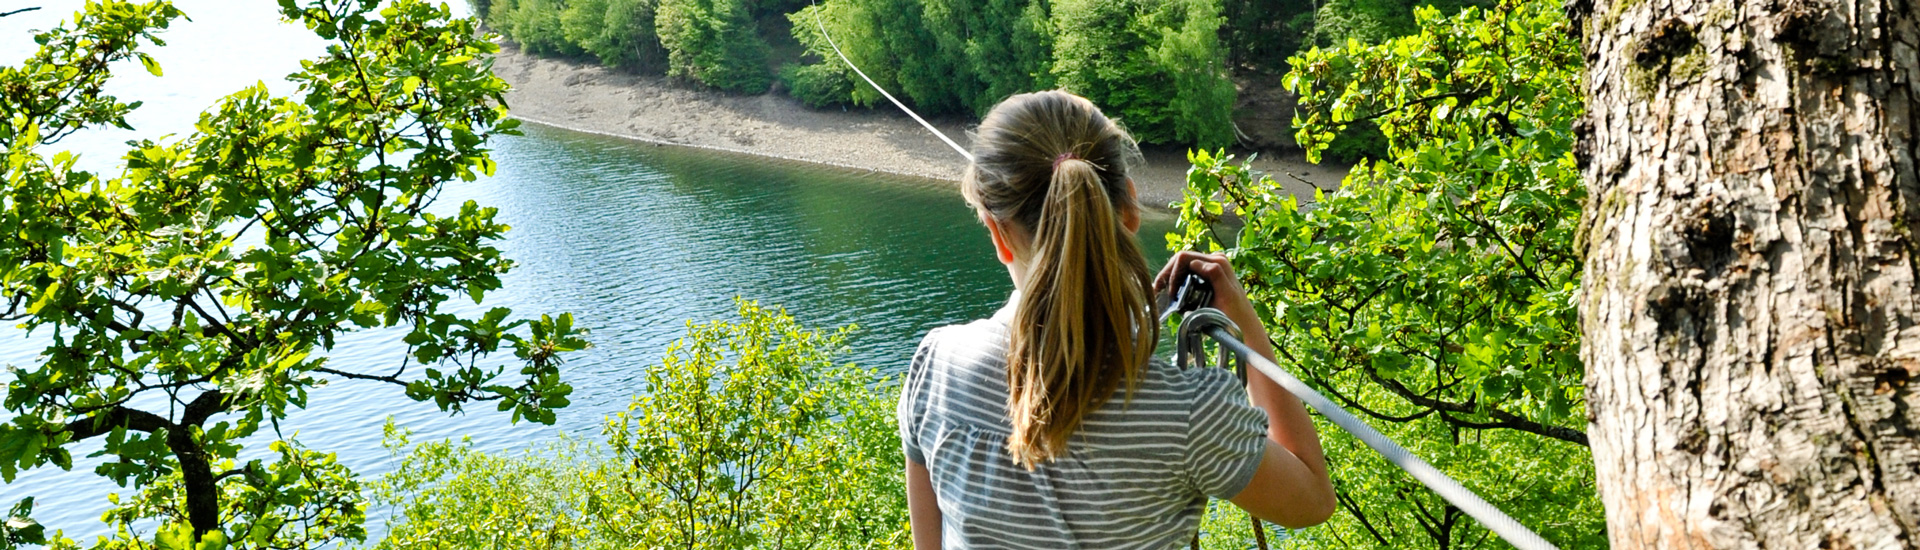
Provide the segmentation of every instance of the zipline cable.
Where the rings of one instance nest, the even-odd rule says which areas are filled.
[[[1235,336],[1236,327],[1218,310],[1204,308],[1186,314],[1182,320],[1178,357],[1183,366],[1198,348],[1194,333],[1205,334],[1238,357],[1243,365],[1250,365],[1320,413],[1331,422],[1354,436],[1453,505],[1475,519],[1519,550],[1558,550],[1555,546],[1477,495],[1321,394],[1265,357],[1259,355]],[[1223,364],[1226,358],[1224,352],[1221,357]]]
[[[1328,399],[1271,361],[1255,353],[1229,331],[1231,323],[1224,326],[1216,325],[1207,327],[1202,331],[1320,413],[1337,426],[1350,433],[1444,499],[1481,523],[1519,550],[1559,550],[1555,546],[1434,467]],[[810,2],[818,29],[836,55],[857,75],[897,107],[970,162],[974,160],[970,153],[885,90],[856,66],[837,45],[824,25],[818,2]],[[1193,316],[1183,317],[1183,325]]]
[[[822,9],[816,2],[810,2],[814,12],[814,18],[821,33],[831,48],[847,66],[893,104],[903,111],[970,162],[974,160],[970,153],[897,99],[865,74],[844,54],[831,37],[823,23],[820,14]]]

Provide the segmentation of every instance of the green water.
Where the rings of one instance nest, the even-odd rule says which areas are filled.
[[[951,184],[727,154],[664,147],[531,125],[523,135],[494,141],[497,175],[447,188],[440,205],[451,209],[468,198],[500,209],[499,218],[514,227],[500,247],[518,266],[484,304],[467,308],[512,307],[519,315],[571,312],[588,328],[595,347],[569,358],[564,375],[575,389],[571,406],[558,412],[556,426],[513,424],[487,406],[455,417],[405,398],[397,388],[368,382],[338,382],[312,392],[310,408],[292,413],[279,427],[313,449],[339,453],[341,461],[367,477],[388,471],[393,463],[379,441],[387,417],[417,432],[414,441],[471,436],[479,449],[521,449],[557,438],[562,431],[596,438],[602,417],[623,409],[641,388],[642,368],[657,361],[688,322],[730,317],[735,296],[783,306],[804,323],[820,328],[859,325],[847,360],[893,373],[902,369],[927,329],[987,316],[1002,303],[1012,287],[983,230]],[[56,148],[81,154],[81,168],[115,172],[127,139],[189,133],[196,114],[224,95],[262,80],[278,94],[293,90],[280,76],[298,69],[300,59],[319,55],[324,44],[301,29],[280,22],[272,2],[177,1],[193,20],[177,22],[167,37],[170,46],[151,49],[167,76],[154,78],[136,65],[120,67],[107,92],[146,103],[128,119],[140,130],[94,130],[63,140]],[[37,468],[0,487],[0,503],[36,495],[35,518],[85,543],[106,532],[98,519],[111,492],[131,493],[92,473],[99,440],[73,446],[74,469]],[[395,366],[405,351],[398,332],[375,331],[343,337],[329,354],[330,367],[362,370]],[[0,19],[0,55],[21,60],[36,47],[26,29],[50,27],[80,7],[79,0],[48,0],[42,10]],[[48,335],[25,336],[10,328],[0,328],[0,365],[34,365]],[[1171,221],[1150,216],[1140,234],[1155,266],[1166,257],[1162,238]],[[372,510],[369,526],[377,537],[385,510]],[[241,459],[255,457],[266,441],[255,438]]]
[[[312,448],[335,452],[362,474],[377,474],[392,466],[379,441],[381,424],[388,416],[417,432],[415,440],[469,436],[483,449],[521,448],[556,437],[561,431],[596,437],[602,418],[623,409],[641,386],[643,367],[656,362],[688,322],[732,317],[735,296],[785,307],[805,324],[822,328],[858,325],[847,360],[893,373],[903,369],[920,337],[933,327],[985,317],[1003,303],[1012,287],[1005,268],[996,261],[986,232],[949,182],[922,180],[728,154],[650,145],[529,124],[524,136],[502,138],[495,143],[499,170],[493,178],[449,187],[441,199],[444,207],[469,199],[500,209],[499,218],[513,227],[500,247],[517,265],[497,291],[475,308],[510,307],[520,314],[571,312],[592,331],[593,348],[569,358],[564,375],[575,389],[571,406],[559,412],[556,426],[513,425],[486,406],[456,417],[407,399],[394,387],[365,382],[339,382],[314,392],[310,408],[295,412],[282,426]],[[73,472],[38,469],[5,487],[7,494],[42,494],[36,515],[53,527],[91,534],[114,486],[91,473],[91,464],[78,464]],[[330,365],[356,371],[395,364],[405,351],[398,332],[365,332],[341,340],[331,354]],[[1149,216],[1139,234],[1154,266],[1165,260],[1166,216]],[[15,364],[31,362],[43,343],[17,337],[0,341],[0,356]]]

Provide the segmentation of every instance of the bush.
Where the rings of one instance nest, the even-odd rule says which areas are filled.
[[[1316,192],[1309,210],[1272,180],[1206,152],[1195,154],[1173,246],[1221,250],[1215,224],[1229,215],[1239,219],[1229,254],[1277,343],[1278,362],[1542,535],[1567,549],[1604,545],[1604,526],[1586,434],[1576,298],[1580,287],[1580,259],[1574,236],[1587,198],[1576,165],[1572,124],[1583,111],[1578,87],[1582,66],[1578,41],[1556,0],[1506,0],[1495,10],[1468,9],[1449,17],[1430,7],[1418,11],[1419,33],[1372,46],[1354,41],[1338,50],[1313,50],[1293,59],[1286,86],[1300,94],[1296,134],[1312,161],[1357,123],[1376,124],[1386,153],[1354,168],[1337,192]],[[1343,513],[1288,544],[1295,547],[1465,548],[1502,546],[1498,540],[1344,433],[1323,429],[1323,442]]]
[[[534,55],[577,56],[585,53],[578,45],[567,39],[560,19],[566,5],[560,0],[494,0],[486,19],[491,27],[520,44],[523,50]]]
[[[1160,0],[1156,2],[1115,2],[1107,0],[1061,0],[1053,5],[1053,26],[1056,30],[1053,73],[1062,88],[1087,97],[1124,124],[1142,142],[1196,144],[1203,148],[1222,147],[1232,141],[1230,113],[1236,92],[1225,73],[1224,53],[1218,46],[1217,33],[1221,24],[1218,2],[1206,0]]]
[[[905,98],[924,114],[964,112],[978,117],[1009,95],[1059,86],[1089,98],[1126,124],[1141,141],[1218,147],[1232,142],[1230,115],[1237,93],[1226,72],[1225,52],[1218,37],[1223,23],[1218,0],[1063,0],[1050,4],[1035,0],[833,0],[820,5],[820,18],[848,56],[881,85]],[[811,8],[790,15],[794,37],[814,55],[830,61],[836,57],[820,34]],[[852,103],[871,104],[881,98],[867,86],[855,82],[847,92]],[[816,85],[805,93],[826,93],[834,88]],[[822,98],[802,98],[817,105]]]
[[[1222,0],[1222,11],[1226,22],[1222,30],[1222,36],[1229,63],[1237,69],[1248,69],[1264,72],[1284,72],[1286,59],[1294,54],[1314,36],[1316,19],[1314,10],[1319,0]]]
[[[789,95],[812,107],[821,107],[837,104],[844,104],[849,101],[853,85],[849,72],[836,60],[808,65],[788,64],[783,66],[779,77]]]
[[[607,66],[641,72],[662,72],[666,64],[666,54],[655,31],[655,17],[658,0],[572,0],[559,18],[564,38],[596,57]]]
[[[1170,111],[1172,142],[1197,145],[1203,148],[1223,147],[1234,141],[1230,114],[1238,93],[1226,73],[1224,54],[1217,36],[1224,20],[1219,15],[1219,0],[1171,0],[1163,3],[1142,22],[1158,31],[1158,41],[1147,48],[1156,68],[1171,80],[1172,94],[1163,105],[1152,107]]]
[[[758,35],[744,0],[660,0],[655,17],[658,36],[667,53],[669,75],[688,79],[728,91],[758,93],[766,91],[773,80],[768,67],[768,45]]]
[[[813,107],[851,103],[871,103],[858,101],[857,89],[871,90],[871,86],[857,80],[857,76],[845,67],[845,63],[834,53],[819,28],[824,25],[842,26],[834,22],[845,22],[846,3],[834,3],[831,8],[826,5],[814,5],[802,8],[788,15],[792,36],[808,51],[806,56],[818,60],[808,64],[790,63],[782,66],[779,77],[789,95]],[[884,73],[876,78],[886,78]]]
[[[908,544],[903,469],[893,411],[894,388],[873,371],[835,362],[851,329],[823,332],[803,328],[784,312],[741,300],[739,321],[690,325],[687,336],[670,347],[661,363],[646,368],[647,387],[626,412],[607,419],[604,442],[565,441],[543,452],[510,455],[476,452],[464,443],[438,442],[419,445],[404,455],[400,469],[375,483],[374,501],[399,507],[400,515],[381,548],[662,548],[905,548]],[[389,447],[397,453],[407,444],[403,436],[390,438]]]
[[[471,10],[473,17],[485,21],[489,17],[493,0],[468,0],[467,2]]]
[[[1387,139],[1376,124],[1369,122],[1357,122],[1348,125],[1331,139],[1322,153],[1324,157],[1339,164],[1348,165],[1358,164],[1367,161],[1387,158]]]

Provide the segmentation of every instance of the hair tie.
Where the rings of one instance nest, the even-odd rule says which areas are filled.
[[[1076,159],[1080,158],[1071,152],[1066,152],[1058,155],[1052,160],[1052,169],[1057,170],[1062,162],[1069,159]]]

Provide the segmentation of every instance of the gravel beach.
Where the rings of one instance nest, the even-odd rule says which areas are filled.
[[[493,69],[513,86],[506,97],[512,116],[528,122],[658,144],[712,149],[955,182],[966,165],[961,157],[911,119],[892,108],[813,109],[777,91],[756,95],[730,94],[654,76],[627,74],[586,62],[535,57],[504,43]],[[1180,149],[1148,147],[1146,166],[1133,174],[1143,203],[1159,208],[1180,198],[1188,165]],[[1272,174],[1293,193],[1311,195],[1309,182],[1327,190],[1337,187],[1346,167],[1308,164],[1296,158],[1262,155],[1254,167]],[[932,122],[964,147],[973,120],[945,119]]]

